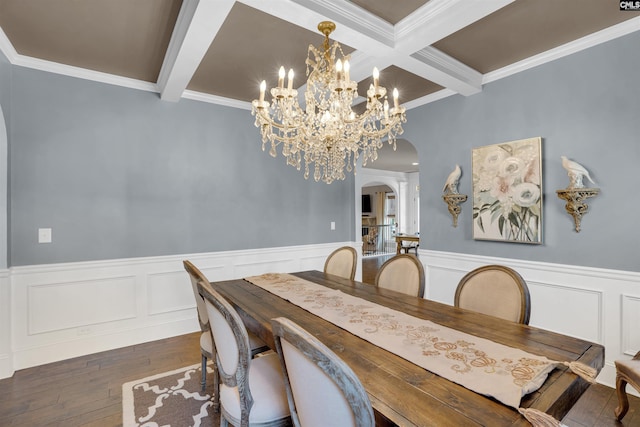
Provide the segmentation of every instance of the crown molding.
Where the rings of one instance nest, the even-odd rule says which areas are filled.
[[[393,25],[360,7],[350,2],[341,0],[293,0],[294,2],[318,13],[350,29],[356,33],[360,34],[360,39],[363,35],[369,38],[390,47],[394,46],[395,40],[395,33]],[[349,34],[349,39],[352,43],[354,39],[354,34]],[[351,46],[357,49],[361,49],[361,47],[355,46]],[[348,44],[347,42],[341,40],[341,43]]]
[[[224,97],[194,91],[190,90],[185,90],[183,93],[182,98],[203,102],[225,106],[235,108],[247,110],[251,111],[252,107],[251,102],[242,101]]]
[[[640,30],[640,17],[637,17],[597,32],[531,57],[483,75],[483,84],[489,83],[558,59],[615,39]]]
[[[453,90],[445,88],[441,90],[424,96],[407,102],[408,103],[403,103],[403,105],[407,111],[427,104],[435,102],[439,100],[447,98],[451,96],[459,94],[459,93]]]
[[[482,84],[490,83],[512,75],[617,38],[640,30],[640,16],[566,44],[486,74],[482,75]],[[29,57],[18,54],[0,27],[0,49],[12,65],[35,69],[42,71],[129,88],[151,92],[160,93],[158,84],[114,75]],[[182,93],[182,98],[248,110],[251,110],[251,103],[208,94],[186,90]],[[459,93],[448,89],[444,89],[409,102],[404,105],[409,110],[447,97]],[[426,56],[441,62],[442,56],[434,56],[433,52],[422,49],[418,55],[420,59],[413,57],[414,60],[422,62]],[[299,3],[307,3],[327,5],[319,0],[298,0]],[[473,82],[476,77],[471,75],[462,68],[455,66],[460,70]],[[337,4],[332,1],[327,4],[332,8],[340,8],[341,4]],[[243,0],[243,3],[251,4],[254,0]],[[450,61],[445,61],[445,65],[451,66]],[[471,86],[478,88],[473,83]]]
[[[2,29],[0,27],[0,49],[7,58],[11,64],[14,64],[17,59],[18,55],[17,51],[15,49],[10,41]]]
[[[118,86],[145,91],[158,93],[159,91],[156,83],[149,82],[87,69],[29,57],[18,54],[11,63],[14,65],[52,73],[87,80]]]

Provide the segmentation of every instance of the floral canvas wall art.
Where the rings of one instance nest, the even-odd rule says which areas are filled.
[[[542,182],[541,159],[541,138],[537,137],[476,148],[472,149],[473,201],[473,233],[474,239],[540,244],[542,240]]]

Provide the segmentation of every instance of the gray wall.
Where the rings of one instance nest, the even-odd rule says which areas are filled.
[[[637,181],[640,162],[640,54],[640,33],[635,33],[487,85],[481,93],[469,97],[455,96],[409,111],[405,137],[417,146],[420,160],[421,198],[421,248],[445,251],[627,270],[640,271],[638,248],[640,233],[637,223],[640,201]],[[543,245],[473,241],[472,226],[471,149],[475,147],[537,136],[543,137]],[[588,169],[602,193],[589,201],[590,211],[583,217],[581,233],[573,231],[573,222],[554,191],[567,187],[568,179],[560,160],[561,154],[578,161]],[[463,204],[458,228],[452,228],[451,218],[441,197],[442,184],[457,162],[464,172],[460,182],[460,192],[469,195],[469,200]]]
[[[273,158],[261,150],[259,135],[249,111],[185,100],[175,103],[161,101],[157,94],[117,87],[14,66],[12,85],[10,152],[10,265],[20,265],[192,253],[345,241],[354,240],[354,177],[328,185],[304,180],[302,173],[287,165],[283,157]],[[53,244],[37,244],[37,229],[50,227],[53,231]],[[329,231],[331,221],[336,221],[336,231]]]
[[[0,269],[6,268],[8,264],[8,200],[7,196],[8,188],[8,144],[9,120],[11,93],[11,77],[12,73],[10,64],[6,57],[0,52]]]

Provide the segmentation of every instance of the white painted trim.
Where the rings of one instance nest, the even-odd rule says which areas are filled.
[[[456,88],[461,85],[467,96],[476,93],[482,89],[474,83],[475,76],[468,73],[462,75],[471,81],[457,81],[453,75],[446,77],[441,69],[431,67],[415,57],[409,56],[403,59],[391,50],[385,37],[377,37],[361,34],[344,24],[342,28],[336,31],[334,39],[344,44],[348,44],[368,55],[387,57],[392,56],[412,72],[437,81],[443,77],[450,84],[456,83]],[[566,44],[486,74],[482,76],[482,84],[487,84],[526,70],[640,30],[640,16]],[[145,91],[160,93],[159,84],[109,74],[28,57],[18,54],[0,27],[0,48],[11,64],[53,73]],[[265,2],[261,0],[237,0],[248,5],[311,30],[315,28],[318,20],[325,19],[319,12],[303,8],[301,4],[326,11],[345,10],[354,6],[335,2],[327,3],[317,0],[296,0],[296,2]],[[185,90],[182,94],[182,98],[248,110],[251,110],[251,103],[208,94]],[[440,91],[403,104],[409,110],[447,97],[459,93],[450,89],[444,89]],[[358,21],[366,13],[350,11],[350,22],[358,27],[366,25],[375,27],[376,23],[369,19]],[[425,18],[417,14],[405,23],[398,23],[398,32],[403,33],[404,26],[416,25],[411,21],[418,21]]]
[[[340,0],[293,0],[293,2],[301,5],[320,14],[330,20],[334,21],[339,25],[336,30],[337,37],[331,37],[338,41],[340,26],[348,27],[352,31],[356,31],[388,47],[393,47],[395,40],[394,27],[388,22],[373,14],[353,3]],[[356,47],[353,43],[348,45]],[[343,44],[348,44],[344,40]]]
[[[327,255],[340,246],[353,246],[361,254],[361,246],[353,242],[337,242],[324,244],[136,258],[24,266],[19,266],[0,272],[0,337],[6,337],[0,340],[0,378],[10,377],[16,370],[78,356],[197,331],[198,326],[191,286],[182,264],[182,260],[189,259],[205,273],[210,280],[224,280],[272,271],[288,272],[308,270],[322,270]],[[101,292],[99,310],[82,310],[82,297],[91,305],[88,289],[102,288],[109,292]],[[54,318],[59,313],[58,321],[47,327],[47,319]],[[55,295],[55,299],[42,299],[48,295]],[[127,306],[123,306],[121,298],[126,298]],[[110,283],[118,284],[111,289]]]
[[[103,83],[123,87],[157,93],[159,91],[156,83],[149,82],[97,71],[87,69],[58,63],[50,61],[24,56],[18,54],[14,60],[13,65],[20,66],[37,70]]]
[[[407,54],[411,54],[446,37],[500,9],[513,2],[515,0],[500,0],[476,2],[470,2],[466,0],[431,0],[395,25],[396,48]]]
[[[427,46],[411,55],[412,57],[433,68],[444,74],[441,81],[435,81],[443,86],[448,83],[450,89],[459,88],[461,94],[467,96],[479,93],[482,89],[482,74],[454,58],[431,46]]]
[[[18,56],[17,52],[8,38],[1,27],[0,29],[0,51],[2,51],[9,61],[10,63],[14,64]]]
[[[252,106],[250,102],[242,101],[218,96],[190,90],[185,90],[182,95],[182,98],[219,105],[251,111]]]
[[[483,76],[483,84],[489,83],[561,58],[581,51],[634,32],[640,30],[640,17],[637,17],[597,32],[531,57],[486,74]]]
[[[327,255],[338,247],[346,245],[354,247],[362,259],[361,242],[337,242],[324,244],[136,258],[13,267],[8,270],[0,270],[0,338],[0,374],[0,378],[9,377],[16,370],[64,359],[196,331],[198,326],[191,290],[181,261],[188,258],[212,280],[224,280],[272,271],[289,272],[314,269],[322,270]],[[567,328],[575,332],[574,336],[594,336],[592,340],[605,345],[605,365],[597,379],[601,383],[612,387],[615,382],[614,360],[629,358],[636,352],[640,337],[627,326],[636,321],[636,306],[640,300],[640,273],[597,268],[428,250],[423,248],[418,251],[425,268],[427,290],[424,297],[451,304],[458,280],[471,269],[488,264],[504,264],[516,269],[528,283],[533,296],[532,327],[542,319],[553,318],[555,323],[548,324],[545,328],[566,334]],[[48,315],[30,312],[28,290],[54,284],[74,284],[65,292],[71,292],[83,283],[90,285],[124,277],[131,277],[131,291],[136,293],[135,317],[94,323],[87,316],[86,324],[78,323],[69,328],[39,331],[35,334],[29,331],[29,318]],[[569,295],[574,303],[550,312],[544,309],[558,303],[557,295]],[[576,311],[587,319],[586,326],[571,317]],[[361,267],[359,262],[356,279],[361,279]],[[575,301],[587,301],[584,306],[576,306]]]
[[[12,376],[14,372],[12,352],[11,349],[11,317],[12,311],[11,304],[10,281],[10,271],[7,269],[0,269],[0,378],[4,378]]]
[[[234,0],[185,0],[182,5],[158,78],[158,85],[161,91],[161,99],[173,102],[179,101],[183,92],[189,83],[235,2]]]
[[[424,96],[402,104],[407,109],[405,110],[410,110],[439,100],[447,98],[454,95],[457,95],[458,93],[450,89],[443,89],[438,91]]]

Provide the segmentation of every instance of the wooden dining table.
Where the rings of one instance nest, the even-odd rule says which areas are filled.
[[[331,349],[350,366],[365,387],[376,415],[376,426],[531,426],[515,409],[488,397],[476,393],[414,364],[355,335],[243,279],[211,282],[211,286],[228,300],[238,312],[247,328],[264,340],[271,348],[275,348],[270,321],[274,317],[287,317],[311,333]],[[518,324],[421,298],[409,296],[389,290],[315,271],[290,273],[315,283],[457,330],[558,361],[578,361],[600,370],[604,362],[604,348],[599,344],[525,325]],[[522,398],[521,407],[538,409],[561,420],[590,384],[562,366],[553,370],[540,388]],[[200,293],[206,293],[206,287],[200,287]]]

